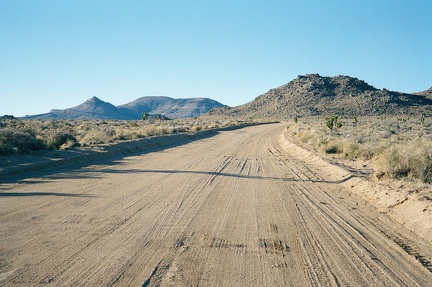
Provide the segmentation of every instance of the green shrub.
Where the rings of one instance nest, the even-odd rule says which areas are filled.
[[[336,145],[330,145],[324,148],[325,152],[325,153],[330,154],[338,154],[342,151],[340,151],[338,146]]]
[[[31,130],[27,130],[17,131],[10,129],[2,129],[0,132],[0,154],[4,155],[8,154],[19,153],[24,153],[30,150],[41,150],[47,148],[42,141],[36,138],[35,134]]]
[[[77,142],[77,140],[72,134],[64,132],[57,132],[50,135],[47,140],[47,144],[50,148],[54,148],[57,149],[64,145],[71,146],[75,145]]]

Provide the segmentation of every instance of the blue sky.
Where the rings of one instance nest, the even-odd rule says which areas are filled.
[[[132,101],[142,96],[161,95],[177,98],[194,97],[208,97],[231,106],[244,104],[270,89],[287,83],[299,75],[315,73],[325,76],[347,75],[359,78],[378,88],[407,92],[415,92],[425,90],[432,86],[432,0],[392,1],[388,0],[340,1],[335,0],[237,1],[187,1],[141,0],[43,1],[0,0],[0,115],[11,114],[18,116],[48,112],[52,108],[62,109],[75,106],[94,96],[117,105]]]

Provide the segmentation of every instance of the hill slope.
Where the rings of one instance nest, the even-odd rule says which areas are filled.
[[[216,101],[210,99],[202,98],[175,99],[167,97],[157,96],[159,97],[142,97],[134,101],[118,107],[128,111],[136,117],[140,118],[143,113],[160,114],[172,118],[185,118],[199,116],[206,113],[214,108],[226,107],[226,106]]]
[[[432,108],[432,99],[427,97],[423,94],[409,94],[389,91],[385,89],[379,90],[359,79],[347,76],[323,77],[317,74],[309,74],[304,76],[299,76],[287,84],[271,90],[266,93],[259,96],[254,100],[246,104],[240,106],[215,110],[210,113],[212,115],[223,115],[239,117],[277,117],[308,116],[335,114],[349,116],[376,115],[395,114],[409,114],[422,112],[426,112]]]
[[[430,88],[429,89],[422,92],[417,93],[418,95],[422,95],[428,97],[426,98],[432,99],[432,87]]]
[[[52,109],[49,113],[29,116],[24,117],[24,119],[61,119],[65,118],[70,119],[131,119],[119,109],[113,105],[107,102],[105,102],[96,97],[92,97],[92,98],[77,106],[63,110],[57,109]]]
[[[65,118],[70,119],[106,119],[129,120],[136,120],[141,119],[142,114],[147,113],[154,115],[159,114],[165,117],[174,119],[179,118],[185,118],[199,116],[209,111],[214,108],[226,107],[226,106],[214,100],[203,98],[175,99],[167,97],[143,97],[127,104],[116,107],[110,103],[103,101],[96,97],[92,98],[77,106],[63,110],[51,110],[49,113],[23,117],[26,119],[61,119]]]

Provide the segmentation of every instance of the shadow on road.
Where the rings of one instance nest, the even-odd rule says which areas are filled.
[[[186,174],[205,175],[214,176],[229,177],[249,179],[262,180],[274,180],[292,182],[302,182],[325,183],[329,183],[336,184],[345,182],[354,177],[355,176],[351,175],[343,179],[338,181],[312,180],[293,178],[270,177],[266,176],[258,176],[242,174],[221,172],[203,171],[181,170],[150,170],[132,169],[120,170],[109,168],[105,168],[103,169],[81,170],[72,171],[67,174],[55,175],[52,177],[46,177],[49,179],[71,179],[69,178],[77,179],[96,178],[95,173],[102,173],[100,174],[109,173],[121,174],[146,173],[151,173],[174,174]],[[87,175],[83,173],[90,172],[93,174],[91,175]]]
[[[21,197],[40,196],[51,196],[70,197],[94,197],[93,195],[85,194],[76,194],[66,193],[46,192],[12,192],[6,193],[8,192],[4,193],[0,193],[0,197]]]
[[[163,136],[152,138],[146,138],[131,142],[121,142],[115,145],[104,147],[104,151],[98,150],[72,150],[70,153],[75,155],[73,157],[55,161],[49,160],[27,164],[23,167],[10,167],[0,172],[0,184],[17,183],[29,184],[31,182],[24,181],[25,178],[44,177],[64,172],[68,172],[80,169],[91,165],[104,164],[115,165],[120,163],[120,161],[127,157],[141,155],[153,152],[158,152],[163,150],[180,146],[196,141],[212,137],[220,133],[218,130],[210,130],[192,134],[182,134]]]

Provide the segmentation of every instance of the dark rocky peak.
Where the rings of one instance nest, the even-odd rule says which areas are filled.
[[[294,86],[308,92],[315,92],[319,91],[321,95],[322,94],[333,95],[339,94],[350,95],[354,95],[362,93],[366,91],[373,91],[378,90],[364,81],[357,78],[341,75],[333,77],[324,77],[317,74],[308,74],[304,76],[299,76],[288,84],[288,85],[292,87]]]
[[[374,91],[378,90],[374,87],[368,84],[364,81],[354,77],[340,75],[332,78],[335,83],[338,87],[337,92],[345,94],[357,94],[362,93],[366,91]]]

